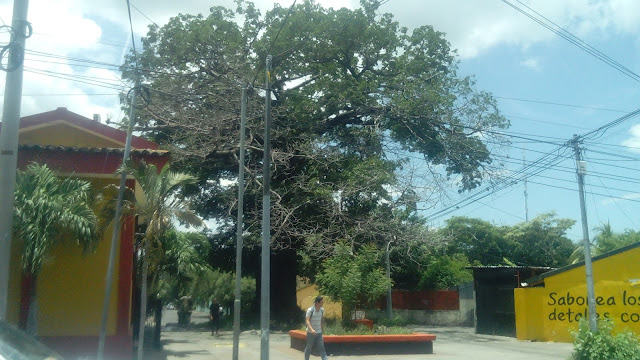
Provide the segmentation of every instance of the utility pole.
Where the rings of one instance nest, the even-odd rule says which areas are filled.
[[[26,38],[31,35],[31,28],[27,20],[28,0],[14,0],[13,16],[12,21],[10,43],[7,45],[9,49],[4,101],[2,120],[2,130],[0,134],[0,279],[0,320],[7,319],[12,233],[12,227],[14,204],[19,128],[21,109],[21,103],[23,79],[23,66]]]
[[[241,295],[242,250],[243,246],[243,221],[244,189],[245,144],[246,111],[247,103],[247,84],[242,86],[241,105],[241,117],[240,132],[239,155],[238,195],[237,231],[236,260],[236,275],[234,309],[233,345],[232,360],[238,360],[238,356],[240,329]]]
[[[120,180],[118,196],[116,205],[113,230],[110,248],[110,254],[105,284],[105,292],[99,337],[97,360],[102,360],[104,357],[104,352],[109,306],[111,295],[114,272],[117,247],[120,234],[120,221],[122,214],[122,206],[126,184],[127,172],[123,170]],[[132,93],[131,105],[123,158],[123,166],[128,160],[130,155],[132,138],[132,134],[137,103],[138,89],[140,85],[139,75],[135,83]]]
[[[392,295],[391,284],[389,284],[387,290],[387,304],[386,308],[387,312],[387,316],[389,320],[392,320]],[[391,279],[390,274],[390,264],[389,249],[390,245],[393,240],[389,240],[387,243],[386,250],[386,274],[387,278],[390,282]]]
[[[580,138],[575,134],[572,141],[574,148],[577,168],[578,184],[581,212],[583,236],[583,245],[585,261],[587,292],[588,313],[589,327],[591,332],[597,332],[597,317],[595,299],[595,295],[593,275],[590,246],[588,227],[585,203],[583,186],[584,176],[586,173],[586,163],[582,160],[579,145]]]
[[[528,216],[528,200],[527,181],[528,176],[525,172],[524,183],[524,200],[525,220],[527,223],[529,219]],[[523,148],[523,168],[526,168],[525,151]]]
[[[262,243],[261,290],[261,360],[269,360],[269,355],[270,297],[270,167],[270,151],[271,101],[270,74],[272,62],[272,56],[268,54],[266,61],[265,126],[263,161],[263,196]]]

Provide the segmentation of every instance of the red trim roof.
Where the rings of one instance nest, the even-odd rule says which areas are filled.
[[[123,144],[123,148],[126,141],[126,132],[101,123],[75,113],[68,110],[64,107],[60,107],[55,110],[28,116],[22,117],[20,123],[20,127],[21,131],[27,130],[31,127],[62,120],[114,140]],[[133,136],[132,141],[132,147],[138,149],[158,149],[158,144],[137,136]],[[1,131],[1,123],[0,128]]]

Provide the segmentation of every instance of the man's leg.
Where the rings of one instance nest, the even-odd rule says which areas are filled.
[[[325,350],[323,338],[322,334],[318,334],[315,342],[315,346],[316,346],[319,352],[320,356],[322,360],[328,360],[328,358]]]
[[[305,360],[309,360],[310,354],[315,342],[316,335],[313,334],[309,332],[307,332],[306,340],[306,344],[304,352]]]

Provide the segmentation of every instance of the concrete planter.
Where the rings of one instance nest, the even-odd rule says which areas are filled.
[[[352,355],[405,354],[433,354],[433,342],[437,336],[430,334],[415,334],[397,335],[327,335],[323,336],[326,350],[328,355]],[[297,350],[304,351],[306,344],[306,331],[298,330],[289,331],[291,343],[290,347]]]

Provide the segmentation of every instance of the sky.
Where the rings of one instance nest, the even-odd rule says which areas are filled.
[[[571,43],[500,0],[387,0],[379,11],[393,13],[397,21],[410,29],[427,24],[442,32],[458,54],[460,76],[474,76],[477,89],[492,93],[497,99],[501,113],[511,122],[511,127],[501,132],[512,142],[509,147],[495,148],[494,174],[501,176],[469,193],[450,192],[446,200],[421,210],[433,227],[440,227],[451,215],[481,218],[497,225],[513,225],[554,210],[559,217],[574,219],[577,223],[567,234],[576,243],[583,237],[573,149],[562,147],[575,134],[587,134],[640,108],[640,56],[640,2],[635,0],[616,0],[508,1],[564,35],[573,34],[577,43],[591,46],[631,73],[625,74]],[[119,107],[118,90],[131,85],[121,83],[117,67],[104,64],[120,64],[131,43],[126,0],[30,0],[28,20],[33,25],[33,35],[27,41],[22,106],[23,116],[65,107],[88,118],[98,113],[104,121],[108,118],[115,122],[124,117]],[[639,116],[585,137],[583,156],[587,167],[585,182],[588,227],[593,237],[595,227],[609,222],[615,232],[640,228],[640,120]],[[150,23],[162,25],[179,13],[207,13],[211,5],[234,6],[233,0],[132,0],[131,16],[137,48]],[[11,23],[13,0],[0,0],[0,20],[7,25]],[[325,7],[358,7],[356,0],[320,0]],[[256,0],[256,5],[264,12],[273,7],[274,1]],[[4,28],[0,30],[0,45],[9,41],[9,33]],[[0,92],[4,94],[5,76],[0,74]],[[276,2],[282,6],[290,6],[294,0]]]

